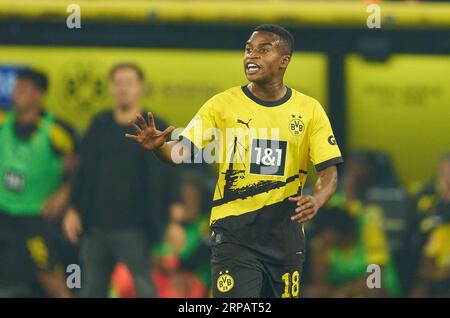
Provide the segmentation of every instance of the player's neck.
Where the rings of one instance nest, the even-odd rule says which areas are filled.
[[[40,117],[41,111],[42,111],[40,107],[30,107],[30,108],[23,110],[16,110],[16,122],[20,124],[25,124],[25,125],[29,124],[33,124],[37,122]]]
[[[275,101],[281,99],[286,93],[287,89],[282,81],[273,81],[275,82],[261,83],[257,83],[251,82],[253,83],[248,84],[248,88],[252,94],[262,100],[267,101]]]
[[[141,106],[138,104],[133,104],[135,105],[130,105],[125,107],[123,106],[117,106],[114,110],[114,118],[117,123],[121,125],[127,125],[129,120],[134,120],[136,119],[136,115],[137,113],[141,113]]]

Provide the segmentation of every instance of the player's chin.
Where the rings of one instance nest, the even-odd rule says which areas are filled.
[[[245,74],[248,81],[256,83],[264,81],[264,76],[262,74],[258,74],[259,72],[255,74],[252,74],[248,72],[245,73]]]

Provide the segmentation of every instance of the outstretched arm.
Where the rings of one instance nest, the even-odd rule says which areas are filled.
[[[136,135],[127,134],[124,136],[137,142],[146,150],[151,151],[162,161],[172,165],[180,163],[184,161],[183,159],[189,155],[189,149],[178,141],[174,141],[166,142],[167,136],[174,130],[173,126],[168,127],[163,131],[158,130],[155,126],[153,115],[150,111],[148,114],[148,121],[147,123],[141,114],[136,115],[138,123],[136,123],[130,120],[129,125],[136,131]]]
[[[291,218],[293,221],[297,221],[304,223],[312,219],[317,213],[320,207],[322,207],[332,196],[336,190],[337,184],[337,170],[336,166],[331,166],[318,173],[318,179],[316,182],[313,195],[290,197],[288,201],[297,202],[297,207],[294,214]]]

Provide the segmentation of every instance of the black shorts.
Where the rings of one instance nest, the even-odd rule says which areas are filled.
[[[304,255],[299,255],[298,260],[287,264],[282,264],[269,261],[248,248],[232,243],[223,243],[212,246],[212,256],[211,261],[213,298],[300,298],[301,278],[303,266]]]
[[[56,237],[52,231],[51,226],[40,216],[13,216],[0,212],[0,257],[1,261],[0,272],[0,285],[6,285],[29,282],[34,279],[35,272],[54,272],[58,266],[57,259]]]

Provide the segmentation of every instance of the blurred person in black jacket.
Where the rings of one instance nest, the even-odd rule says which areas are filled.
[[[82,275],[81,297],[108,297],[111,274],[117,262],[121,261],[127,266],[133,278],[138,297],[156,297],[154,285],[149,274],[151,244],[159,240],[165,227],[165,217],[168,204],[171,198],[169,183],[173,184],[175,176],[172,171],[166,168],[151,154],[140,151],[139,146],[122,138],[125,133],[130,132],[127,122],[139,113],[144,113],[139,102],[144,90],[144,75],[141,69],[133,64],[120,64],[113,67],[110,72],[111,91],[116,104],[113,110],[102,112],[94,118],[87,132],[82,145],[80,166],[75,179],[70,208],[65,216],[63,224],[65,234],[72,243],[76,244],[80,241],[80,255],[82,266]],[[167,125],[159,120],[161,126]]]

